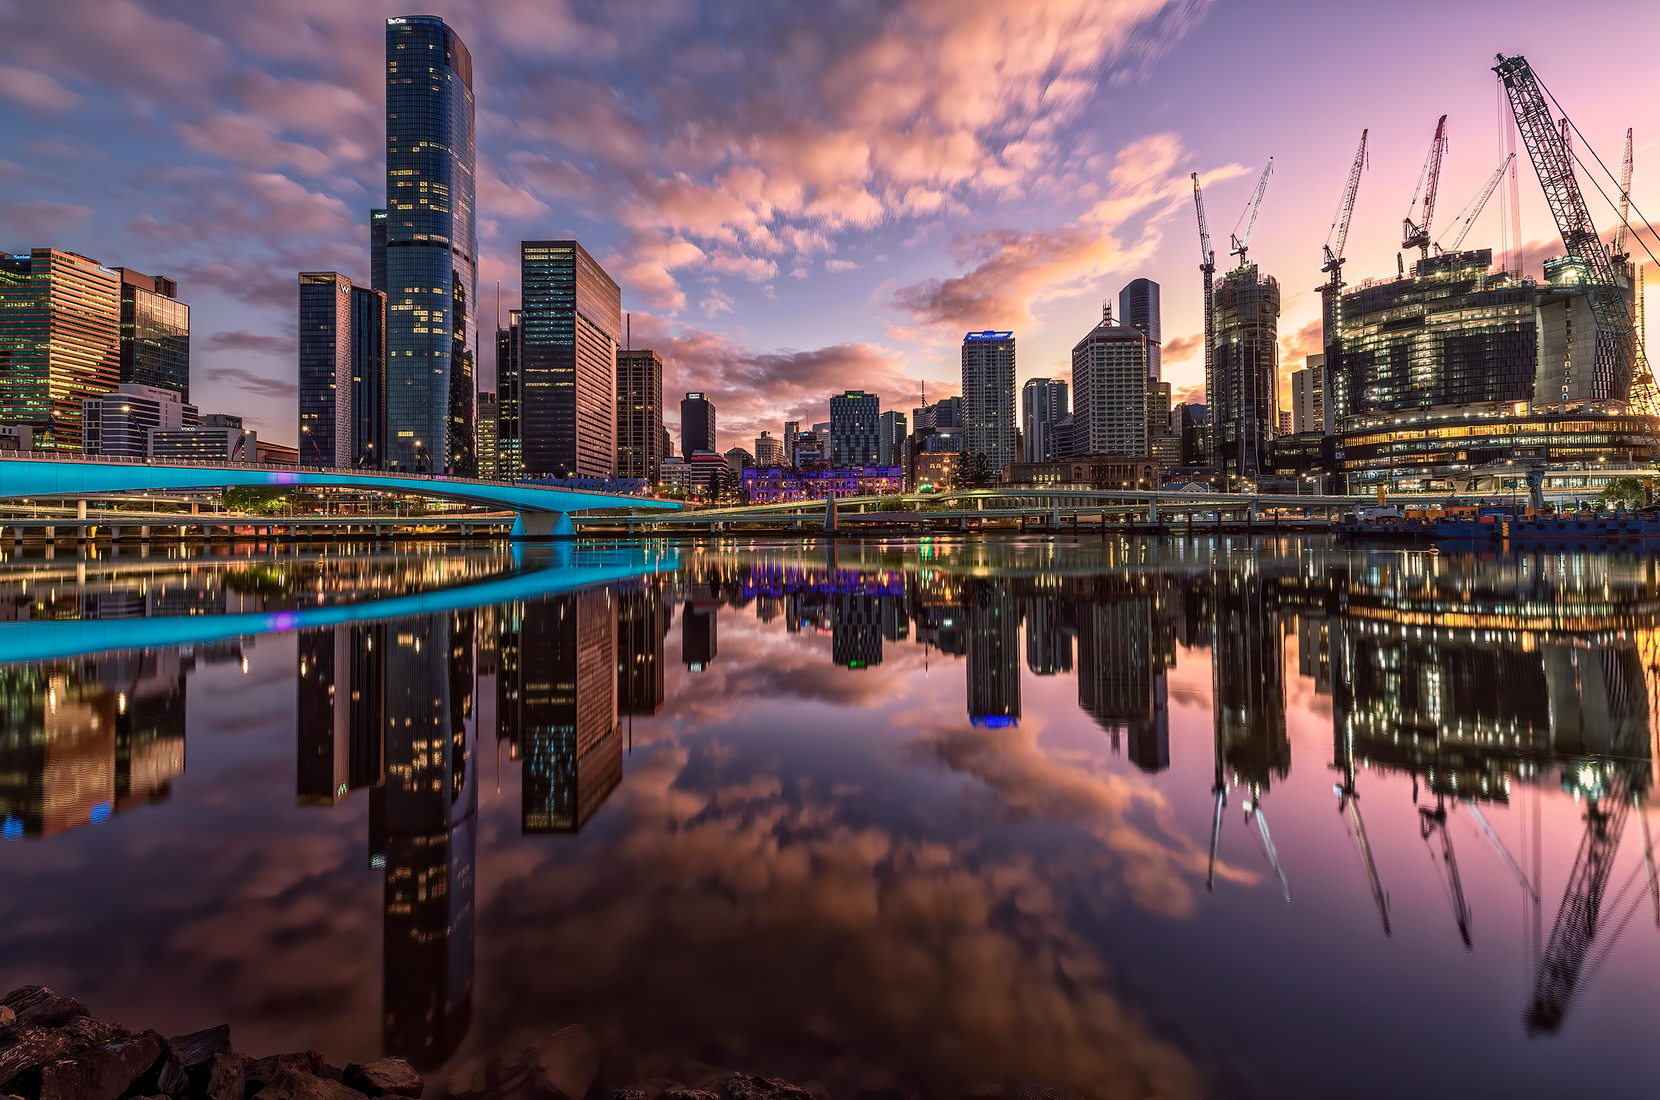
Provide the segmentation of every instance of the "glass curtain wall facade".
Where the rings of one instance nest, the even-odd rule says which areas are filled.
[[[1162,381],[1161,349],[1160,286],[1156,281],[1140,277],[1126,285],[1120,292],[1118,302],[1119,324],[1142,331],[1147,338],[1148,348],[1147,376],[1150,386]]]
[[[1214,350],[1206,377],[1212,428],[1212,463],[1224,476],[1254,478],[1271,470],[1271,442],[1277,429],[1278,409],[1277,323],[1281,296],[1275,279],[1261,274],[1254,263],[1232,270],[1216,283],[1213,301]]]
[[[25,255],[0,256],[0,422],[31,427],[35,449],[77,451],[82,448],[83,398],[113,391],[120,382],[121,354],[120,277],[85,256],[43,247]]]
[[[970,454],[984,454],[993,473],[998,473],[1017,459],[1015,413],[1016,343],[1014,333],[1006,331],[984,331],[965,334],[962,346],[962,399],[964,410],[965,448]]]
[[[437,16],[405,16],[386,20],[387,199],[384,249],[372,248],[372,267],[380,266],[375,251],[384,251],[384,287],[387,292],[387,467],[471,474],[473,467],[474,368],[477,342],[474,105],[471,57],[460,37]]]
[[[662,359],[653,349],[618,351],[616,378],[616,472],[619,477],[644,478],[655,484],[658,480],[663,454],[660,448],[662,417]]]
[[[121,277],[121,382],[171,389],[189,402],[190,366],[189,327],[189,306],[177,300],[177,284],[171,279],[146,275],[123,268],[117,269]]]
[[[693,392],[685,395],[681,402],[681,451],[684,456],[689,457],[696,451],[715,451],[717,439],[717,418],[715,404],[702,392]]]
[[[351,289],[351,321],[350,462],[358,467],[381,468],[386,454],[386,379],[387,365],[386,342],[386,295],[382,290],[354,285]]]
[[[577,241],[523,241],[521,248],[522,307],[520,311],[519,388],[522,462],[528,477],[608,477],[613,473],[616,457],[616,357],[621,335],[620,289]]]
[[[509,322],[507,328],[499,328],[496,335],[497,399],[497,462],[498,476],[509,481],[524,477],[522,442],[520,384],[520,311],[513,310],[508,313]]]
[[[352,284],[345,276],[332,272],[304,272],[299,275],[299,348],[298,439],[300,465],[334,467],[351,465],[352,406]]]

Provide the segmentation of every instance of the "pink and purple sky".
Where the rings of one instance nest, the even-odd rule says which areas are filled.
[[[815,5],[749,0],[456,0],[421,9],[450,21],[473,51],[477,91],[482,387],[493,386],[492,318],[499,279],[504,309],[517,303],[517,241],[575,236],[609,267],[634,318],[634,343],[664,353],[666,410],[685,389],[713,393],[725,448],[790,419],[825,420],[830,393],[861,385],[908,412],[924,380],[931,396],[956,392],[961,333],[991,327],[1017,331],[1020,378],[1069,375],[1069,350],[1125,282],[1144,275],[1163,284],[1164,370],[1179,396],[1201,388],[1198,246],[1187,173],[1200,171],[1222,266],[1228,237],[1269,154],[1276,160],[1250,255],[1282,283],[1282,371],[1317,349],[1319,260],[1362,127],[1372,147],[1347,251],[1349,280],[1393,275],[1401,228],[1439,114],[1451,116],[1435,237],[1450,238],[1453,221],[1499,161],[1503,135],[1493,53],[1525,53],[1599,153],[1617,170],[1625,128],[1636,127],[1636,205],[1660,217],[1660,109],[1619,44],[1656,40],[1660,7],[1635,0],[1349,3],[1315,0],[848,0]],[[194,399],[206,410],[238,411],[271,440],[294,438],[295,273],[330,268],[367,279],[367,209],[383,202],[383,18],[417,10],[391,0],[0,0],[0,250],[55,246],[176,279],[193,310]],[[1523,165],[1520,209],[1526,273],[1560,248],[1536,181]],[[1464,246],[1501,246],[1502,186]],[[1592,192],[1599,224],[1615,217]]]

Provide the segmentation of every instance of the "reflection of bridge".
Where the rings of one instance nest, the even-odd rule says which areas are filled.
[[[551,595],[679,568],[678,552],[671,549],[570,550],[562,547],[528,556],[526,570],[472,584],[346,604],[215,615],[184,615],[115,619],[40,620],[0,624],[0,662],[43,660],[121,650],[199,644],[221,639],[436,613]]]
[[[680,504],[649,498],[436,475],[279,466],[176,463],[79,456],[53,457],[41,451],[20,455],[0,455],[0,498],[78,498],[115,493],[222,489],[228,487],[357,489],[386,493],[431,497],[517,512],[518,518],[511,530],[514,538],[544,538],[574,534],[570,513],[608,509],[677,510]]]

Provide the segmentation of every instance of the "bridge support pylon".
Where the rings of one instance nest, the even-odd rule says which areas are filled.
[[[576,537],[576,530],[568,513],[558,512],[523,511],[518,514],[509,536],[512,540],[544,540],[567,539]]]

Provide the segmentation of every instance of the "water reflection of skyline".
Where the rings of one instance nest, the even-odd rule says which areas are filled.
[[[994,732],[1022,721],[1021,676],[1076,677],[1076,703],[1128,763],[1151,776],[1169,770],[1173,754],[1204,752],[1191,741],[1171,747],[1169,674],[1194,651],[1209,650],[1215,794],[1237,800],[1272,851],[1265,818],[1295,763],[1286,718],[1289,675],[1304,675],[1331,704],[1332,767],[1341,808],[1357,822],[1365,771],[1408,776],[1423,793],[1416,812],[1455,893],[1457,869],[1444,823],[1460,804],[1509,803],[1521,788],[1557,786],[1585,804],[1586,834],[1561,905],[1547,898],[1530,1029],[1560,1027],[1600,939],[1629,907],[1629,892],[1610,879],[1614,856],[1651,783],[1651,701],[1660,583],[1649,565],[1612,559],[1441,560],[1421,555],[1232,552],[1193,561],[1153,561],[1000,575],[998,563],[894,556],[850,562],[708,554],[679,573],[577,592],[414,618],[301,631],[296,644],[295,802],[325,808],[368,791],[367,863],[384,874],[383,1037],[386,1051],[434,1066],[450,1056],[471,1027],[480,756],[501,750],[519,766],[522,834],[575,833],[591,824],[623,782],[630,723],[664,711],[666,647],[678,613],[682,662],[694,674],[717,665],[719,620],[743,616],[790,634],[824,634],[823,660],[853,676],[870,672],[902,646],[963,667],[965,724]],[[9,835],[50,836],[168,796],[169,782],[183,772],[187,682],[200,650],[117,654],[4,668],[5,725],[0,734],[0,816]],[[211,659],[238,660],[251,639],[214,650]],[[1373,886],[1378,882],[1360,822],[1361,858]]]

